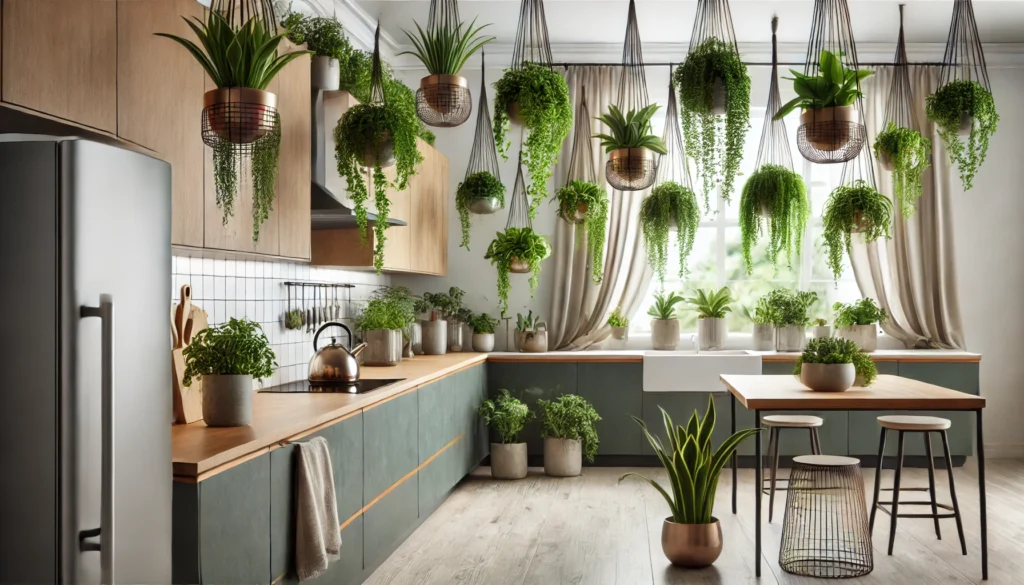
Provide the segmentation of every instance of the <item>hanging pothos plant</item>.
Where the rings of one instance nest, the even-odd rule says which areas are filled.
[[[558,216],[567,223],[580,225],[576,231],[576,246],[580,246],[583,235],[587,235],[587,250],[590,258],[592,278],[595,284],[602,282],[604,263],[604,249],[608,216],[608,198],[604,189],[591,182],[575,180],[555,192],[558,205]]]
[[[893,210],[893,204],[874,187],[862,180],[855,180],[852,185],[842,185],[833,190],[825,206],[822,218],[824,243],[828,257],[827,263],[837,281],[841,277],[843,254],[851,251],[852,233],[862,233],[866,242],[871,242],[883,237],[887,239],[891,237]]]
[[[459,184],[456,194],[456,207],[460,217],[462,237],[460,246],[469,250],[471,221],[470,220],[470,206],[477,201],[487,199],[496,199],[503,208],[505,204],[505,186],[491,173],[487,171],[479,171],[468,176]]]
[[[507,69],[500,80],[495,83],[494,118],[493,124],[495,141],[499,152],[506,161],[510,142],[507,136],[510,124],[509,107],[514,105],[525,129],[530,131],[523,144],[522,159],[530,175],[530,184],[527,190],[530,198],[529,216],[534,219],[538,205],[547,198],[547,182],[551,175],[553,166],[558,162],[558,154],[562,144],[572,128],[573,114],[567,85],[562,75],[544,66],[526,62],[521,68]]]
[[[713,36],[692,51],[674,73],[674,79],[677,86],[686,151],[695,160],[697,173],[702,178],[705,210],[710,211],[709,193],[720,183],[722,198],[729,202],[742,157],[744,140],[749,125],[750,105],[750,78],[734,46]],[[724,117],[716,114],[716,100],[720,104],[724,90]]]
[[[931,141],[923,136],[916,130],[899,126],[890,121],[883,131],[879,133],[874,144],[875,155],[881,164],[892,171],[894,198],[904,218],[909,218],[915,212],[916,202],[922,192],[922,175],[930,164]]]
[[[521,228],[509,227],[503,232],[499,232],[489,246],[485,256],[497,268],[498,276],[497,284],[500,310],[503,317],[508,311],[508,294],[511,288],[510,275],[513,263],[526,263],[531,275],[529,283],[532,297],[539,283],[539,276],[542,261],[551,255],[551,246],[544,237],[536,233],[529,227]]]
[[[926,116],[936,124],[939,135],[960,173],[964,189],[969,191],[973,185],[973,178],[985,160],[991,136],[996,130],[999,119],[991,92],[976,81],[956,80],[948,83],[926,98]],[[960,134],[969,132],[966,143],[961,139]]]
[[[692,249],[700,222],[701,212],[695,195],[692,190],[678,183],[670,181],[658,185],[642,203],[640,214],[640,221],[646,255],[649,263],[656,273],[660,281],[664,282],[666,273],[670,232],[673,227],[677,229],[677,244],[679,256],[679,275],[682,279],[686,273],[687,259]]]
[[[792,266],[793,253],[800,254],[805,228],[811,211],[804,182],[800,175],[786,167],[774,164],[764,164],[748,177],[743,189],[740,202],[740,223],[743,253],[747,274],[751,274],[753,268],[752,249],[767,226],[768,236],[767,257],[776,266],[780,254],[784,254],[788,266]]]

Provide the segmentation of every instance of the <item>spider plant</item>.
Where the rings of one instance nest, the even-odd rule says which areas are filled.
[[[714,319],[725,318],[727,312],[731,312],[730,304],[733,300],[731,294],[731,290],[727,287],[723,287],[716,291],[712,289],[697,289],[692,297],[685,299],[686,302],[692,305],[698,311],[698,318],[703,319]]]
[[[454,26],[446,25],[429,28],[425,31],[416,22],[417,34],[413,35],[407,31],[403,30],[415,49],[404,52],[399,55],[412,55],[419,59],[431,75],[457,75],[469,58],[482,47],[496,38],[492,37],[481,37],[480,32],[489,25],[487,24],[474,28],[475,19],[467,26],[461,22]]]
[[[608,126],[611,134],[597,134],[593,136],[601,140],[601,144],[607,153],[624,148],[645,148],[660,154],[667,154],[667,149],[661,138],[653,134],[650,119],[660,106],[655,103],[638,110],[631,110],[624,115],[616,105],[609,106],[609,112],[595,118]]]

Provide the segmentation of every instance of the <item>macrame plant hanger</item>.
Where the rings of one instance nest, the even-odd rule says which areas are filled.
[[[520,150],[517,166],[517,172],[511,201],[509,205],[509,213],[506,225],[506,230],[510,228],[532,228],[532,223],[529,212],[529,201],[525,181],[523,176],[522,151]]]
[[[383,86],[383,72],[379,46],[380,25],[379,20],[375,32],[375,42],[372,57],[370,105],[386,107],[386,97]],[[377,166],[383,169],[396,164],[393,139],[389,137],[380,139],[372,148],[368,146],[363,158],[364,168],[371,169]],[[386,217],[387,210],[377,210],[382,217]]]
[[[649,104],[641,40],[638,27],[634,0],[630,0],[624,41],[620,82],[616,105],[625,116],[630,110],[640,110]],[[659,155],[645,148],[621,148],[611,152],[606,163],[606,179],[613,188],[622,191],[637,191],[649,188],[655,181]]]
[[[416,92],[417,115],[425,124],[435,127],[453,127],[461,125],[468,119],[472,111],[472,98],[468,82],[465,78],[459,75],[429,75],[421,79],[419,88]],[[456,0],[431,0],[428,21],[428,30],[432,32],[437,29],[451,30],[460,25],[458,6]]]
[[[689,45],[688,52],[692,52],[710,39],[714,38],[733,46],[739,55],[738,47],[728,0],[699,0],[694,24]]]
[[[678,107],[671,75],[673,64],[669,64],[669,87],[663,138],[668,154],[662,156],[657,168],[655,185],[660,185],[670,182],[675,182],[692,192],[692,182],[686,157],[686,151],[679,121]]]
[[[256,17],[260,19],[265,29],[276,35],[279,31],[277,17],[271,0],[213,0],[209,8],[222,15],[231,27],[236,29],[243,25],[252,18]]]
[[[478,115],[473,144],[465,176],[467,180],[473,175],[480,173],[489,173],[499,183],[501,182],[495,142],[492,130],[492,123],[487,100],[486,84],[483,73],[486,69],[483,51],[481,51],[481,82],[478,109]],[[469,211],[475,214],[492,214],[504,207],[504,197],[491,196],[474,199],[468,206]]]
[[[525,63],[535,63],[548,64],[552,63],[553,59],[544,8],[542,0],[522,0],[519,17],[511,64],[512,69],[521,69]]]
[[[939,84],[940,88],[953,81],[976,81],[991,93],[991,87],[982,45],[978,31],[971,0],[955,0],[941,71]]]
[[[567,178],[569,182],[577,180],[596,184],[598,180],[594,165],[591,122],[585,87],[581,87],[581,96],[576,108],[574,124],[572,149]]]

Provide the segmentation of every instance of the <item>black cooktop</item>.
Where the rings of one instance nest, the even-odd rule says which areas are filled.
[[[262,389],[258,392],[275,393],[342,393],[355,394],[368,392],[404,380],[404,378],[398,379],[362,379],[352,383],[329,383],[301,381]]]

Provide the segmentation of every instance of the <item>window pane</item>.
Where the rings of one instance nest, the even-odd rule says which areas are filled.
[[[678,276],[678,247],[676,243],[676,231],[671,232],[668,265],[664,288],[656,277],[652,280],[644,300],[630,326],[630,330],[635,333],[649,333],[650,326],[647,312],[654,303],[654,295],[662,290],[679,292],[689,297],[687,291],[695,287],[709,288],[717,284],[717,227],[703,227],[698,229],[692,250],[687,263],[689,271],[685,284]],[[679,306],[684,313],[690,313],[685,307]]]
[[[758,298],[773,289],[782,287],[793,288],[799,284],[800,257],[793,257],[793,268],[788,267],[784,258],[780,258],[779,266],[773,266],[767,256],[766,238],[762,237],[752,249],[752,274],[746,274],[742,251],[741,232],[738,227],[726,229],[726,281],[733,294],[732,312],[728,315],[730,331],[752,331],[752,326],[743,309],[752,309]]]

